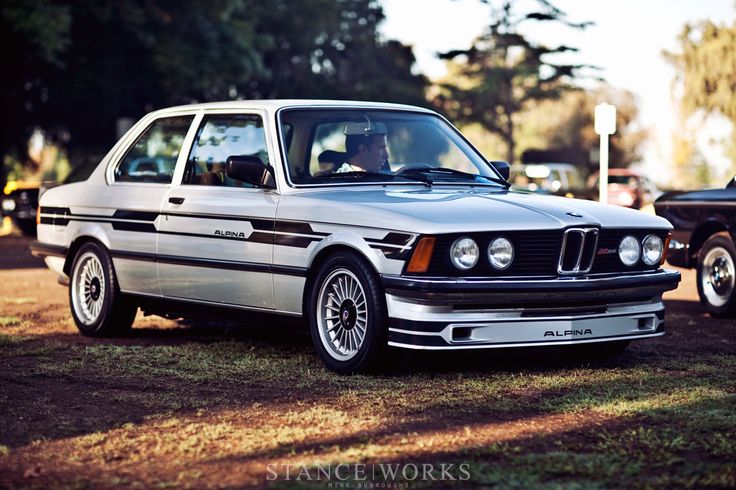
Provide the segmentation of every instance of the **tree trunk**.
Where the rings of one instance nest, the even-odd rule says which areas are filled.
[[[514,161],[515,148],[514,133],[512,114],[508,110],[507,106],[507,111],[505,115],[506,120],[505,123],[505,129],[503,137],[507,145],[507,162],[511,165]]]

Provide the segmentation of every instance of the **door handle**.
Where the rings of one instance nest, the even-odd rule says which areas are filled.
[[[169,197],[168,201],[173,204],[177,204],[178,205],[183,203],[185,199],[186,198],[180,197]]]

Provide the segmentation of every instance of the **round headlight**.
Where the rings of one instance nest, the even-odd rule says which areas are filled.
[[[452,264],[457,268],[461,270],[468,270],[475,266],[479,257],[479,250],[478,246],[474,240],[468,237],[464,237],[456,240],[453,244],[450,250],[450,256]]]
[[[632,266],[636,264],[639,259],[641,251],[638,240],[634,236],[626,235],[621,241],[619,247],[619,257],[623,264],[627,266]]]
[[[488,257],[491,264],[496,270],[504,270],[510,266],[514,257],[514,249],[512,243],[507,239],[503,237],[498,237],[491,242],[488,248]]]
[[[657,235],[647,235],[642,243],[642,259],[645,264],[650,265],[654,265],[660,262],[663,252],[663,242]]]

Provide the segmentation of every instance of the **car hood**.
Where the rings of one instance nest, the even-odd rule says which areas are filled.
[[[671,229],[669,222],[663,218],[633,210],[589,201],[485,188],[449,187],[435,186],[423,189],[388,187],[379,189],[354,187],[349,189],[329,190],[313,190],[284,195],[280,200],[278,218],[283,219],[372,227],[420,233],[441,233],[501,230],[559,229],[571,226],[591,225],[615,228],[650,228]]]

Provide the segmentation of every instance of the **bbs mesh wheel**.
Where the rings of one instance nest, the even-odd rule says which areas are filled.
[[[363,257],[353,251],[340,251],[331,256],[321,267],[313,284],[308,307],[308,313],[312,340],[318,355],[328,368],[336,372],[345,374],[364,371],[375,365],[387,345],[387,319],[385,298],[377,275]]]
[[[137,309],[119,290],[111,258],[106,249],[97,242],[88,242],[81,246],[74,257],[69,285],[69,294],[71,311],[76,325],[81,333],[90,336],[115,336],[124,334],[129,330],[134,320]]]

